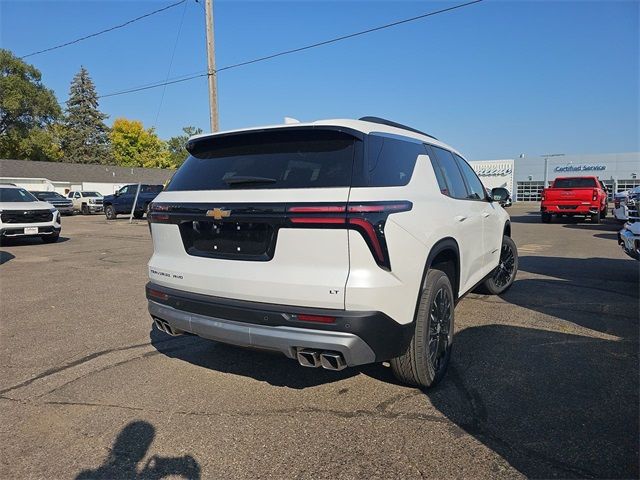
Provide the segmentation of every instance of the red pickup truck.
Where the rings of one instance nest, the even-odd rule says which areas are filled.
[[[607,211],[607,191],[605,185],[596,177],[586,176],[584,177],[564,177],[556,178],[551,187],[543,190],[541,196],[541,216],[542,222],[547,223],[551,222],[553,215],[560,216],[590,216],[592,223],[599,223],[602,218],[606,217]]]

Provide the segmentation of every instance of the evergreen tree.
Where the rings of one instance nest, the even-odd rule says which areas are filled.
[[[71,83],[69,98],[66,104],[64,135],[62,139],[62,147],[65,156],[64,161],[75,163],[96,163],[109,164],[111,159],[108,132],[110,131],[103,121],[109,117],[98,110],[98,100],[95,87],[86,69],[82,66],[80,71],[75,75]]]

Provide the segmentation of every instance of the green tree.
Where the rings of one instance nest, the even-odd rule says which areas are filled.
[[[25,159],[35,161],[63,161],[63,152],[61,146],[61,134],[64,127],[58,123],[54,123],[43,128],[34,128],[30,130],[26,136],[22,136],[15,130],[10,131],[0,136],[0,155],[6,158],[21,159]]]
[[[108,116],[98,110],[98,99],[95,87],[86,69],[82,66],[80,71],[75,75],[71,83],[69,97],[66,110],[64,134],[62,140],[62,148],[64,152],[66,161],[77,163],[110,163],[109,128],[103,123]]]
[[[109,135],[111,142],[113,156],[117,165],[135,167],[160,168],[171,168],[169,152],[165,143],[158,137],[153,128],[145,129],[142,122],[123,118],[119,118],[114,121]]]
[[[184,134],[172,137],[167,141],[167,146],[170,154],[169,160],[173,168],[178,168],[189,155],[185,147],[188,140],[191,136],[203,133],[203,130],[199,128],[191,126],[183,127],[183,133]]]
[[[40,71],[16,57],[8,50],[0,49],[0,156],[7,158],[53,160],[58,158],[58,153],[52,154],[56,144],[47,145],[48,139],[54,140],[50,130],[51,126],[61,115],[61,110],[53,91],[47,88],[42,84]],[[34,159],[34,152],[39,152]]]

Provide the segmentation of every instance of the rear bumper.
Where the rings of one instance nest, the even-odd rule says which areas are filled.
[[[148,283],[146,287],[149,312],[152,316],[169,324],[174,331],[191,333],[205,338],[235,345],[279,351],[290,358],[296,358],[296,351],[301,348],[336,351],[342,353],[348,366],[353,366],[387,360],[400,355],[406,350],[413,331],[413,324],[400,325],[382,312],[351,311],[298,307],[228,299],[181,291]],[[335,322],[330,324],[300,321],[295,316],[304,314],[336,317]]]
[[[589,215],[593,213],[597,213],[599,211],[599,207],[596,205],[541,205],[541,212],[555,214],[566,214],[585,215]]]

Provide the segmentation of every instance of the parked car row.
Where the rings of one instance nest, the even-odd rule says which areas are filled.
[[[138,184],[124,186],[114,194],[103,197],[100,192],[76,190],[69,192],[66,197],[54,191],[30,191],[12,184],[0,184],[0,239],[24,237],[39,237],[46,243],[52,243],[58,240],[61,230],[61,215],[72,215],[77,212],[86,215],[105,212],[106,218],[112,221],[119,214],[130,214],[137,194],[136,206],[133,214],[135,218],[142,218],[148,209],[148,205],[163,190],[163,185],[141,185],[138,193]]]
[[[624,215],[626,222],[623,227],[618,233],[618,243],[627,255],[637,260],[640,260],[640,186],[626,192],[624,200],[621,200],[618,208],[623,211],[616,214],[616,219]]]

